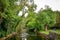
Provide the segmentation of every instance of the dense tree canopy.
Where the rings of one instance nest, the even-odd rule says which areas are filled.
[[[52,11],[51,8],[47,7],[46,9],[40,10],[39,14],[37,15],[39,15],[38,19],[42,25],[43,24],[44,26],[48,26],[51,27],[55,25],[56,21],[56,12]]]
[[[51,27],[55,25],[56,21],[56,12],[52,11],[51,8],[48,7],[45,9],[40,10],[37,14],[33,12],[30,12],[29,16],[28,14],[28,20],[31,20],[27,22],[29,23],[26,25],[30,28],[38,28],[40,30],[44,30],[45,26]]]

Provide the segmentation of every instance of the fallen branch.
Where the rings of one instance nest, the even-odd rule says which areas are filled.
[[[0,38],[0,40],[7,40],[15,36],[17,36],[17,34],[18,33],[14,32],[13,33],[8,35],[5,37]]]

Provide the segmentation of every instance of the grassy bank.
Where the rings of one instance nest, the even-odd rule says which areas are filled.
[[[46,34],[50,34],[48,33],[53,31],[54,30],[50,30],[46,31],[41,31],[39,32]],[[60,29],[54,31],[58,34],[60,34]]]

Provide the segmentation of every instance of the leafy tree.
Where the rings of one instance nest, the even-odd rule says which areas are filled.
[[[38,14],[39,16],[38,16],[38,19],[40,23],[44,25],[43,27],[46,28],[45,30],[47,31],[47,28],[54,26],[55,23],[56,23],[56,13],[54,11],[51,10],[51,8],[47,7],[47,8],[40,11],[39,14]],[[48,26],[48,27],[47,26]]]
[[[21,8],[13,3],[17,0],[0,0],[0,6],[1,4],[0,9],[0,18],[1,16],[0,20],[1,18],[0,25],[0,29],[3,31],[0,31],[1,35],[0,33],[0,38],[3,34],[3,37],[5,35],[6,36],[8,34],[13,33],[11,32],[15,31],[15,26],[16,28],[17,23],[20,19],[17,14],[18,14],[18,12],[20,9]],[[1,23],[1,21],[2,21],[2,22]],[[3,32],[5,33],[2,33]]]
[[[29,12],[27,24],[27,26],[30,30],[31,29],[44,30],[45,28],[46,32],[48,28],[54,26],[54,25],[56,22],[56,12],[51,10],[51,7],[50,9],[47,5],[46,8],[39,11],[37,14],[32,11],[33,12]]]

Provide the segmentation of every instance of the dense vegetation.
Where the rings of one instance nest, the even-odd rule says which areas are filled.
[[[31,30],[31,32],[35,32],[39,31],[39,32],[43,30],[48,31],[52,26],[53,28],[56,23],[56,18],[58,21],[57,16],[59,14],[60,14],[59,10],[57,13],[57,11],[53,11],[50,7],[49,9],[49,6],[46,6],[45,9],[41,9],[37,14],[35,11],[37,6],[35,5],[33,0],[28,1],[30,0],[19,0],[21,1],[13,0],[0,0],[0,38],[3,37],[4,37],[15,32],[19,34],[18,35],[21,33],[22,29],[24,30],[25,29],[30,32]],[[21,16],[18,15],[21,10],[22,14]],[[25,14],[29,13],[28,14],[28,15]],[[30,3],[30,4],[29,5],[29,3]],[[26,10],[26,8],[27,8],[27,9]]]

